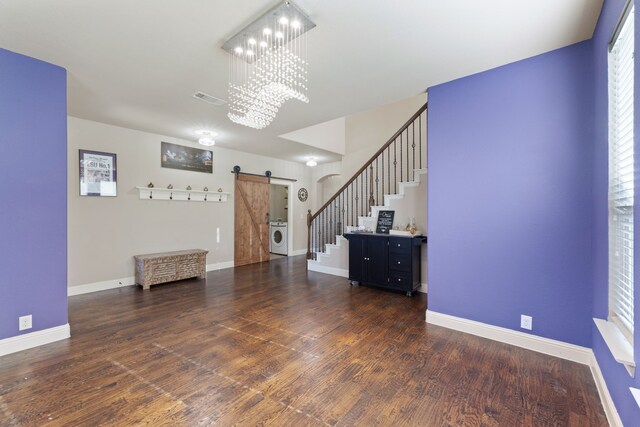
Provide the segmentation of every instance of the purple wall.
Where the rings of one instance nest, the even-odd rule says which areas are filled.
[[[534,316],[532,334],[592,348],[623,423],[635,426],[639,412],[628,387],[640,387],[640,373],[635,380],[613,358],[593,322],[592,317],[608,318],[608,253],[607,212],[608,158],[607,45],[624,6],[624,0],[606,0],[592,40],[429,89],[429,187],[428,194],[429,244],[429,310],[518,330],[520,313]],[[636,200],[640,200],[640,132],[636,132]],[[635,282],[635,319],[640,319],[640,281]],[[640,366],[640,327],[635,327],[635,362]],[[640,21],[636,13],[636,45],[640,45]],[[635,90],[635,109],[640,112],[640,89]],[[636,88],[640,88],[640,66],[636,60]],[[636,208],[636,230],[640,230],[640,208]],[[640,238],[635,239],[636,256],[640,259]],[[640,129],[640,114],[635,114],[636,129]],[[640,277],[640,261],[634,274]]]
[[[608,225],[607,219],[608,157],[608,100],[607,63],[608,43],[624,6],[624,0],[606,0],[593,39],[594,59],[595,115],[594,126],[595,130],[594,147],[593,188],[593,281],[594,295],[593,317],[607,319],[608,307]],[[629,386],[640,387],[640,374],[636,374],[636,379],[631,378],[623,366],[614,360],[595,325],[591,325],[593,350],[617,409],[625,425],[635,425],[639,412],[638,407],[629,391]],[[636,326],[634,335],[636,364],[640,364],[640,297],[640,262],[635,263],[635,318]],[[635,114],[635,127],[636,201],[640,201],[640,168],[638,162],[640,158],[639,114]],[[640,85],[640,66],[636,54],[635,69],[635,112],[640,111],[639,91]],[[636,31],[635,44],[640,47],[640,23],[636,14]],[[635,219],[636,237],[640,228],[640,213],[636,204]],[[636,259],[640,259],[640,239],[636,238],[635,245]]]
[[[593,126],[593,80],[589,71],[593,61],[590,41],[438,86],[429,89],[429,179],[428,202],[429,310],[520,331],[520,314],[533,315],[533,334],[590,348],[592,292],[591,265],[591,181]]]
[[[0,49],[0,172],[0,339],[67,324],[67,162],[66,71],[60,67]],[[18,332],[18,316],[33,314],[33,329]]]

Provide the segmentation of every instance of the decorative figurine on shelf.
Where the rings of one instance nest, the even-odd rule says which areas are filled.
[[[154,184],[151,182],[146,186],[149,188],[154,188]]]
[[[167,189],[173,189],[173,185],[171,184],[170,183],[167,187]]]
[[[219,192],[223,192],[223,190],[222,187],[218,188],[217,192],[218,191]]]
[[[208,192],[208,190],[209,192],[208,187],[204,187],[203,191]]]
[[[190,190],[188,191],[192,190],[191,186],[189,186],[191,185],[187,186],[186,190]]]

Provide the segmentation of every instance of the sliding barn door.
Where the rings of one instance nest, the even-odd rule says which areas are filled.
[[[270,257],[269,250],[269,181],[266,177],[237,174],[235,184],[235,239],[234,262],[236,266],[268,261]]]

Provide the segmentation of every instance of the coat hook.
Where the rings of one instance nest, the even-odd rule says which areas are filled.
[[[207,201],[207,194],[205,194],[204,201]]]
[[[221,196],[219,196],[219,202],[221,202]]]
[[[172,192],[171,192],[170,196],[170,200],[172,200],[173,199]]]
[[[153,198],[152,193],[154,192],[150,191],[150,195],[149,198],[152,199]]]
[[[188,200],[190,201],[191,200],[190,196],[190,192],[188,195]]]

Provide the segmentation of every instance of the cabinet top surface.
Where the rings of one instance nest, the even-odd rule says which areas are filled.
[[[168,252],[154,253],[149,254],[135,255],[134,258],[138,260],[143,260],[164,257],[179,256],[184,255],[203,254],[207,254],[208,252],[207,250],[197,249],[191,250],[185,250]]]
[[[426,240],[428,236],[420,235],[395,235],[379,233],[344,233],[343,237],[348,238],[356,236],[364,236],[385,237],[390,238],[411,239],[417,239]]]

